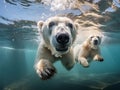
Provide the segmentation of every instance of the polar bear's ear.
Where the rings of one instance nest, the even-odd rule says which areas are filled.
[[[102,41],[102,35],[98,36],[99,38],[100,44]]]
[[[79,27],[79,24],[78,23],[74,23],[75,29],[78,34]]]
[[[75,28],[78,29],[79,28],[79,24],[77,23],[73,23],[75,24]]]
[[[41,29],[44,23],[44,21],[39,21],[37,24],[38,28],[40,28]]]
[[[44,21],[39,21],[37,24],[37,25],[39,32],[42,32],[42,27],[44,23]]]

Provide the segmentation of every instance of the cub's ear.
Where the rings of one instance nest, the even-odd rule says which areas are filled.
[[[37,25],[39,32],[42,32],[42,28],[44,23],[44,21],[38,21]]]

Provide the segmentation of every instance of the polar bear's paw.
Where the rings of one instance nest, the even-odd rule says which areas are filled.
[[[89,63],[88,63],[87,59],[86,59],[82,57],[79,59],[78,60],[82,66],[86,68],[89,67]]]
[[[89,63],[86,61],[81,61],[82,66],[87,68],[88,66],[89,68]]]
[[[53,63],[51,63],[47,60],[41,60],[37,63],[36,67],[36,71],[38,75],[39,75],[42,80],[46,80],[50,78],[56,73],[56,69],[55,68],[52,64]]]
[[[99,60],[97,61],[103,62],[105,60],[101,57],[97,59]]]
[[[93,59],[93,60],[102,62],[103,61],[105,60],[99,55],[95,55]]]

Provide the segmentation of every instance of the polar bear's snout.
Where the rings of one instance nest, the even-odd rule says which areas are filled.
[[[101,38],[99,36],[96,36],[92,37],[93,44],[95,45],[99,45],[101,42]]]
[[[91,35],[89,40],[91,44],[91,45],[94,49],[98,47],[101,43],[101,37],[96,35]]]
[[[70,40],[70,37],[68,33],[66,32],[59,32],[58,34],[57,32],[55,39],[56,37],[57,44],[58,44],[56,48],[57,51],[67,51],[68,49],[68,47],[70,43],[69,44]]]
[[[60,45],[64,45],[68,43],[70,39],[69,40],[69,35],[70,34],[66,33],[61,32],[63,33],[59,33],[56,35],[56,39],[57,41]]]
[[[93,43],[95,44],[93,45],[98,45],[99,43],[98,39],[95,39]]]

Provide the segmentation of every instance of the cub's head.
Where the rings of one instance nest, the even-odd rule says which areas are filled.
[[[73,22],[72,20],[66,17],[52,17],[48,19],[45,22],[39,21],[38,24],[40,31],[40,32],[42,36],[43,40],[48,48],[52,51],[53,54],[57,53],[62,54],[67,53],[70,49],[70,48],[74,41],[76,37],[76,27],[77,27]]]
[[[90,45],[93,49],[97,49],[98,47],[101,43],[101,41],[102,37],[99,35],[91,35],[88,37],[88,41]]]

